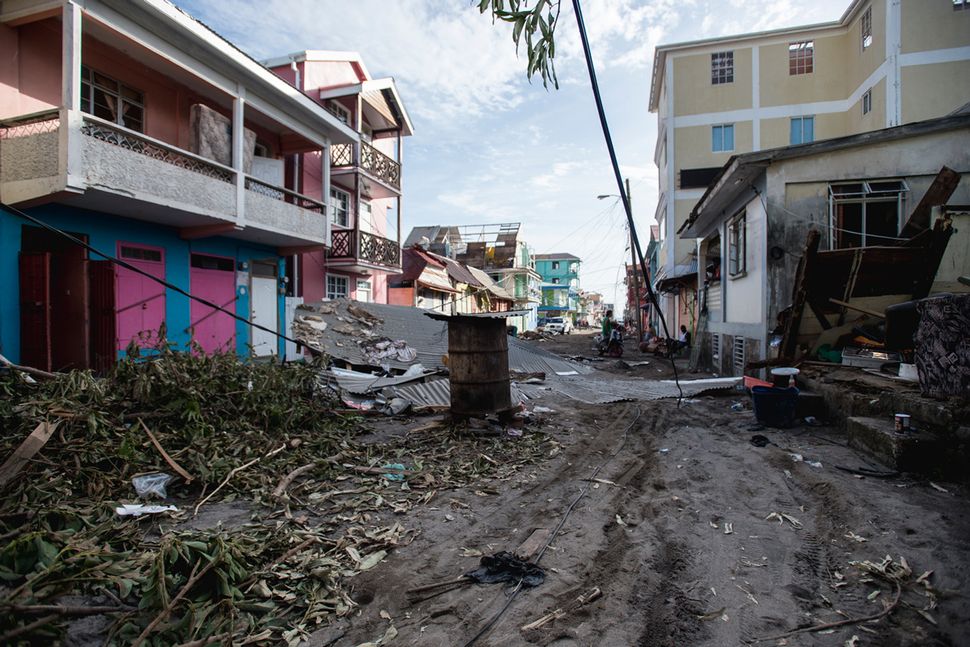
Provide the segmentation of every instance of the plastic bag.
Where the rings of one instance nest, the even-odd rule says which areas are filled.
[[[148,498],[154,496],[162,499],[167,498],[166,487],[174,478],[172,475],[164,473],[153,473],[132,477],[132,483],[138,496],[142,498]]]

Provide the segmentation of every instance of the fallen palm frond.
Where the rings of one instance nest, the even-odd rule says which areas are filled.
[[[31,383],[16,372],[0,375],[0,460],[9,455],[44,421],[59,423],[41,449],[22,465],[20,473],[0,490],[0,642],[50,643],[62,639],[71,617],[109,612],[112,623],[105,644],[209,644],[215,642],[295,645],[318,627],[353,611],[355,604],[347,593],[348,580],[362,571],[377,567],[388,552],[411,541],[415,533],[389,518],[431,501],[438,492],[486,478],[509,478],[523,465],[550,455],[558,446],[542,433],[516,439],[471,437],[451,428],[420,429],[402,439],[377,445],[360,443],[361,419],[335,413],[336,402],[319,385],[319,364],[249,364],[232,355],[191,355],[160,348],[155,356],[124,359],[102,379],[87,372],[74,372]],[[167,485],[167,501],[182,510],[159,517],[118,517],[115,504],[137,500],[130,479],[138,474],[172,471],[183,476]],[[191,508],[219,517],[219,506],[241,507],[248,520],[209,530],[192,528]]]

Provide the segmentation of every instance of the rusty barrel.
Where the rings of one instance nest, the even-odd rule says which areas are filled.
[[[448,337],[451,401],[452,414],[462,416],[475,416],[506,412],[512,408],[508,354],[508,340],[505,320],[500,318],[464,317],[459,316],[448,319]]]

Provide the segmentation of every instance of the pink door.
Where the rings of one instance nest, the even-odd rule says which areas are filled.
[[[123,267],[116,266],[117,349],[123,352],[133,340],[140,347],[152,347],[159,341],[158,332],[165,320],[165,287],[150,278]],[[159,279],[165,279],[164,256],[164,249],[128,243],[119,243],[118,248],[119,257],[127,263]]]
[[[235,310],[235,271],[234,260],[230,258],[198,254],[192,254],[190,275],[191,293],[230,311]],[[235,343],[235,320],[225,313],[193,300],[190,309],[192,337],[205,353],[210,354],[217,352],[233,352]]]

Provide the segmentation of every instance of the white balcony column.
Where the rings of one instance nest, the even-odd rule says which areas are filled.
[[[403,184],[403,140],[400,129],[398,129],[397,136],[397,160],[400,169],[398,181],[398,186],[399,192],[397,198],[397,242],[399,249],[401,245],[402,198],[404,189]]]
[[[330,142],[324,144],[321,154],[321,170],[322,174],[321,189],[321,201],[324,205],[324,215],[326,226],[326,231],[325,238],[327,247],[332,247],[331,210],[331,154],[332,146]]]
[[[246,222],[245,205],[245,185],[244,162],[245,128],[244,124],[245,104],[245,87],[238,86],[236,95],[233,99],[232,140],[232,166],[235,171],[236,193],[236,227],[240,229],[244,227]]]
[[[80,113],[81,95],[81,64],[82,60],[81,43],[82,14],[80,6],[71,1],[62,6],[62,99],[61,103],[60,154],[59,165],[62,173],[66,178],[66,188],[84,189],[84,183],[80,173],[81,157],[81,136],[80,129],[82,121]]]

